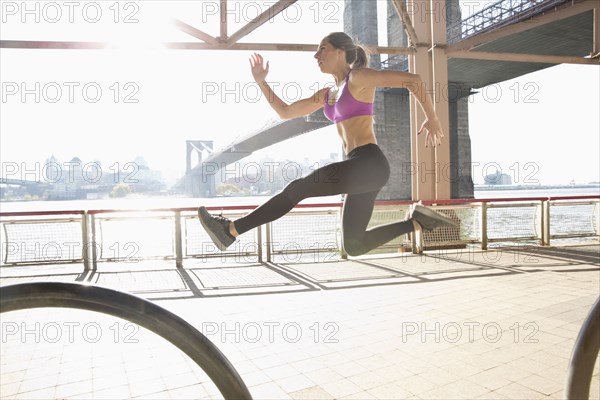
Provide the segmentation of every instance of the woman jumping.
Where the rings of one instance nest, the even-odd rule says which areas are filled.
[[[269,62],[265,64],[261,55],[254,53],[250,60],[252,74],[270,105],[282,119],[290,119],[308,115],[324,107],[324,115],[335,124],[343,143],[346,159],[315,170],[306,176],[291,182],[281,192],[247,215],[234,221],[221,216],[211,216],[205,207],[200,207],[198,213],[200,221],[219,250],[224,250],[234,242],[237,236],[261,225],[275,220],[285,215],[304,198],[345,194],[342,217],[343,246],[348,255],[355,256],[367,253],[401,235],[421,229],[429,231],[441,226],[456,226],[456,222],[420,205],[413,204],[407,220],[367,229],[374,207],[376,196],[389,179],[390,171],[388,161],[377,143],[373,127],[373,104],[376,87],[405,87],[417,98],[427,118],[418,133],[426,133],[426,145],[440,145],[443,133],[431,100],[425,91],[419,75],[404,72],[387,70],[381,71],[368,68],[368,57],[364,49],[343,32],[336,32],[328,35],[321,42],[314,56],[321,71],[332,75],[336,86],[319,90],[311,97],[287,104],[276,95],[265,80],[269,70]]]

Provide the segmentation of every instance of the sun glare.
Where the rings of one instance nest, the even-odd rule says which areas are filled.
[[[104,41],[109,49],[126,50],[166,50],[165,42],[168,42],[168,31],[169,27],[166,22],[163,24],[159,24],[152,26],[144,26],[136,27],[135,30],[115,30],[105,33],[109,38]]]
[[[145,6],[138,9],[135,14],[130,11],[128,15],[123,15],[119,24],[112,24],[104,29],[102,35],[107,46],[112,49],[139,50],[159,50],[166,49],[164,43],[171,41],[176,33],[176,29],[171,25],[169,19],[161,9],[148,6]]]

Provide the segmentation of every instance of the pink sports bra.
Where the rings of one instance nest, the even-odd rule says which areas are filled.
[[[348,81],[349,73],[345,79],[345,84],[339,97],[336,103],[331,106],[328,101],[329,95],[329,91],[325,94],[324,114],[329,120],[335,123],[354,117],[367,115],[372,116],[373,114],[373,103],[363,102],[355,99],[350,92],[348,88]]]

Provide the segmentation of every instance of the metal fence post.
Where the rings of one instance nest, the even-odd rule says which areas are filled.
[[[412,251],[413,254],[423,254],[424,250],[424,234],[422,230],[416,230],[411,233]]]
[[[598,241],[600,242],[600,200],[599,200],[595,202],[593,215],[592,218],[593,222],[595,218],[595,231],[598,237]]]
[[[181,211],[175,211],[174,215],[175,229],[175,245],[176,267],[181,269],[183,266],[183,248],[182,244],[183,240],[182,234],[181,219]]]
[[[541,231],[542,235],[541,240],[541,246],[550,246],[550,200],[543,200],[541,210]]]
[[[340,251],[340,258],[344,260],[348,259],[348,255],[345,250],[343,246],[341,246]]]
[[[92,266],[95,271],[97,267],[97,262],[98,256],[97,252],[96,231],[96,218],[95,214],[91,214],[90,216],[91,244],[91,256]]]
[[[339,250],[340,254],[340,259],[344,260],[348,260],[348,255],[346,251],[345,251],[343,239],[343,227],[341,222],[342,220],[342,210],[340,207],[336,212],[336,217],[339,224],[340,224],[340,228],[336,228],[336,236],[338,231],[339,233],[340,231],[340,246]]]
[[[90,239],[88,223],[89,223],[88,216],[89,216],[87,211],[84,211],[82,215],[82,255],[84,267],[85,272],[89,271],[90,267],[90,256],[89,251]]]
[[[263,262],[263,250],[262,245],[263,247],[262,240],[262,226],[261,228],[260,226],[256,228],[257,230],[256,238],[257,242],[257,254],[258,262],[261,263]]]
[[[271,223],[267,223],[265,226],[266,232],[266,241],[265,239],[266,247],[266,262],[270,263],[271,261],[272,263],[272,250],[271,246],[272,234],[272,230]]]
[[[488,245],[487,224],[487,202],[483,201],[481,204],[481,213],[480,217],[481,221],[481,227],[480,225],[481,231],[481,249],[483,250],[487,250]]]

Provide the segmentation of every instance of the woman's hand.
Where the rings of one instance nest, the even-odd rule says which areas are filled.
[[[261,55],[255,52],[251,57],[249,61],[250,61],[251,70],[254,80],[259,84],[265,80],[267,75],[269,71],[269,64],[268,60],[265,66],[264,61]]]
[[[444,135],[440,124],[437,118],[431,119],[426,119],[421,126],[418,132],[419,135],[424,131],[426,135],[425,138],[425,146],[428,147],[430,146],[434,147],[441,144],[441,139]]]

